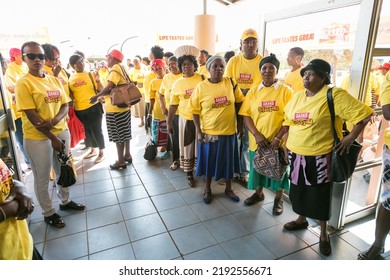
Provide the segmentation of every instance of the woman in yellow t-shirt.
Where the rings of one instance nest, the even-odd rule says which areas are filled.
[[[194,92],[191,96],[187,109],[193,114],[193,120],[197,131],[198,149],[197,157],[196,176],[205,176],[206,180],[206,187],[204,191],[203,198],[204,203],[209,204],[212,198],[211,189],[211,182],[213,177],[217,181],[223,178],[226,183],[225,193],[233,202],[239,202],[239,197],[233,192],[231,183],[234,173],[239,173],[240,169],[239,163],[238,144],[236,135],[237,119],[236,113],[244,100],[244,96],[238,87],[234,87],[231,79],[223,76],[226,63],[222,56],[213,56],[207,60],[206,65],[207,70],[210,74],[210,77],[197,85]],[[239,130],[242,128],[242,121],[240,121]]]
[[[162,146],[165,150],[161,156],[160,155],[161,159],[165,159],[169,157],[169,152],[166,150],[167,146],[167,142],[162,141],[161,137],[159,140],[158,136],[166,136],[165,138],[167,139],[167,134],[164,135],[162,131],[159,131],[159,127],[162,123],[166,121],[165,116],[161,110],[159,94],[158,92],[160,88],[163,78],[165,74],[165,62],[161,59],[154,59],[151,65],[151,70],[155,73],[157,77],[152,80],[149,86],[149,93],[150,103],[147,120],[148,125],[151,127],[151,140],[158,146]],[[166,142],[164,143],[158,143],[160,142]]]
[[[30,197],[26,195],[23,184],[21,182],[13,180],[10,171],[4,162],[0,158],[0,172],[2,175],[0,178],[0,240],[0,260],[31,260],[33,257],[33,240],[28,228],[28,224],[26,218],[34,211],[34,205]]]
[[[176,56],[172,56],[168,58],[168,67],[169,73],[164,76],[159,92],[160,103],[161,109],[166,118],[168,117],[168,108],[169,110],[171,92],[174,82],[183,76],[178,66],[178,61]],[[168,143],[169,149],[172,153],[172,163],[170,167],[171,170],[176,170],[180,165],[180,161],[179,138],[178,133],[174,134],[169,135]],[[178,131],[179,115],[177,110],[172,120],[172,124],[174,131]]]
[[[195,182],[194,179],[193,174],[196,164],[196,133],[193,121],[192,113],[188,110],[186,108],[190,98],[195,88],[205,78],[200,74],[196,73],[198,65],[195,56],[191,54],[184,54],[178,58],[178,64],[180,69],[184,76],[175,82],[172,87],[170,104],[168,114],[168,130],[170,134],[179,133],[180,161],[180,166],[187,175],[187,182],[190,187],[194,187]],[[179,108],[179,131],[173,131],[173,121],[175,114]]]
[[[284,225],[285,230],[296,230],[308,228],[306,217],[319,220],[321,230],[319,242],[320,246],[320,252],[325,255],[329,255],[331,251],[330,239],[327,230],[327,222],[331,215],[331,206],[332,184],[330,175],[331,155],[333,148],[339,153],[346,153],[353,142],[358,136],[370,119],[373,110],[352,96],[345,90],[333,87],[332,91],[335,113],[335,129],[342,140],[334,147],[333,129],[327,99],[327,93],[329,88],[331,67],[329,63],[321,59],[314,59],[300,71],[305,89],[295,94],[285,108],[285,125],[289,126],[288,138],[286,145],[289,151],[290,177],[290,189],[289,196],[294,212],[300,216],[296,219]],[[342,138],[342,124],[346,120],[355,125],[349,135]]]
[[[70,99],[66,93],[59,79],[53,76],[45,74],[43,69],[45,58],[45,54],[42,46],[38,43],[30,41],[23,44],[21,48],[24,60],[28,66],[29,72],[18,81],[15,86],[17,110],[22,112],[22,119],[24,138],[24,145],[26,153],[29,158],[34,178],[34,187],[35,193],[41,207],[45,222],[50,225],[58,228],[66,226],[63,219],[57,214],[52,204],[52,200],[49,192],[50,170],[52,165],[57,178],[60,174],[61,165],[57,158],[58,152],[64,150],[66,155],[69,153],[70,143],[70,135],[65,118],[68,112],[68,103]],[[80,211],[84,210],[85,206],[74,202],[69,199],[69,189],[58,184],[56,188],[61,210],[76,210]]]
[[[272,54],[260,60],[259,68],[263,82],[259,85],[251,88],[247,94],[240,110],[239,114],[243,116],[246,126],[250,132],[249,139],[250,173],[249,171],[248,189],[256,190],[254,194],[245,200],[245,205],[252,205],[264,200],[263,186],[275,192],[275,196],[273,208],[273,215],[281,215],[283,211],[283,202],[282,197],[284,191],[289,189],[289,183],[288,176],[284,176],[281,181],[271,179],[256,172],[252,162],[258,147],[270,147],[275,150],[284,147],[284,142],[281,141],[287,130],[283,125],[284,118],[283,113],[286,105],[292,97],[293,93],[292,89],[288,86],[279,82],[276,78],[280,63],[276,56]]]
[[[110,142],[115,142],[117,150],[117,161],[109,167],[114,170],[123,169],[127,168],[127,163],[132,164],[132,157],[130,151],[130,141],[132,137],[131,130],[131,112],[129,107],[121,108],[111,104],[110,95],[111,90],[117,85],[126,84],[126,79],[124,75],[127,75],[125,68],[121,63],[124,57],[122,53],[118,50],[114,49],[107,56],[108,67],[111,68],[110,72],[107,78],[107,84],[100,93],[95,95],[90,98],[90,103],[94,104],[98,101],[100,97],[104,97],[105,101],[106,122],[109,139]]]
[[[95,88],[97,92],[104,88],[100,81],[97,73],[89,72],[90,73],[84,71],[85,68],[84,59],[81,55],[76,54],[69,57],[69,63],[75,71],[69,78],[69,86],[73,100],[73,105],[76,116],[78,117],[83,124],[86,136],[85,141],[85,146],[90,148],[90,152],[83,158],[86,159],[97,156],[94,162],[98,163],[104,160],[104,154],[105,144],[102,129],[103,108],[101,103],[99,102],[93,105],[89,102],[91,97],[96,95]],[[99,153],[95,152],[95,148],[99,148]]]

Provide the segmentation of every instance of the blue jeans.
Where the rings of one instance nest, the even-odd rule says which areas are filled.
[[[21,118],[19,118],[15,120],[15,125],[16,129],[15,136],[20,150],[23,156],[24,160],[24,161],[26,164],[30,164],[29,160],[24,149],[23,141],[23,137],[22,122]]]

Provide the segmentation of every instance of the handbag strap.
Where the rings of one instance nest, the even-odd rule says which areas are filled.
[[[337,134],[335,127],[335,116],[334,103],[333,99],[332,90],[334,88],[329,88],[327,92],[327,101],[331,117],[331,121],[333,129],[333,133],[334,139],[335,142],[339,140]]]
[[[92,76],[91,72],[88,72],[88,75],[92,83],[94,90],[96,96],[97,93],[97,89],[95,85],[94,80]]]
[[[130,79],[125,70],[121,64],[119,64],[120,67],[122,71],[122,73],[119,73],[121,72],[114,70],[110,70],[117,73],[121,75],[124,79],[126,82],[126,84],[130,84],[133,83]]]

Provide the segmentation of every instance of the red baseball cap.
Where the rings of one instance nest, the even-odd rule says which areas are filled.
[[[15,57],[22,54],[20,49],[18,48],[11,48],[9,51],[9,53],[11,61],[15,61]]]
[[[385,69],[390,70],[390,63],[385,63],[378,68],[380,69]]]
[[[111,57],[115,58],[121,62],[123,61],[124,57],[124,55],[118,50],[114,49],[108,54],[107,55],[107,56],[111,56]]]

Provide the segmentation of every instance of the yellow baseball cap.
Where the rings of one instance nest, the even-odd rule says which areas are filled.
[[[248,38],[254,38],[258,39],[258,35],[256,31],[257,30],[255,30],[251,28],[250,29],[246,29],[242,34],[241,39],[242,41]]]

